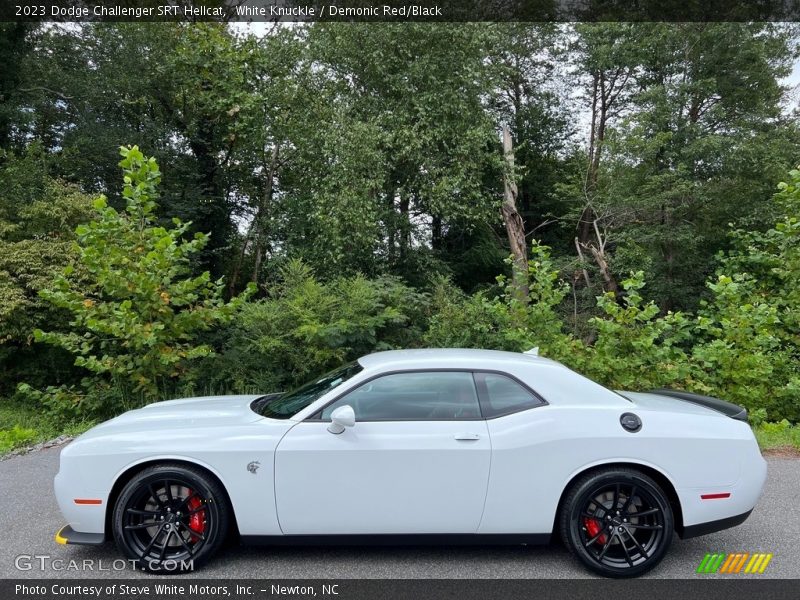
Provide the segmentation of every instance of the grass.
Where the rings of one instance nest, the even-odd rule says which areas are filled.
[[[758,425],[754,426],[754,432],[759,445],[763,451],[785,452],[792,454],[796,454],[800,453],[800,425],[792,425],[785,419],[779,422],[765,422]]]
[[[46,414],[26,406],[6,400],[0,399],[0,457],[18,448],[28,446],[64,435],[72,436],[77,435],[90,428],[93,422],[81,421],[64,423]]]

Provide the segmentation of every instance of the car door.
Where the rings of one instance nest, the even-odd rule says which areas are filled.
[[[275,489],[279,523],[284,534],[385,534],[474,533],[479,527],[487,490],[491,450],[486,421],[482,417],[472,373],[463,371],[417,371],[386,374],[370,380],[339,398],[309,419],[293,427],[278,444],[275,460]],[[331,412],[344,405],[353,407],[356,424],[337,435],[329,431]]]

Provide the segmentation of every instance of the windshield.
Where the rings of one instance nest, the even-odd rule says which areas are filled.
[[[314,380],[290,392],[276,396],[272,395],[256,400],[251,406],[252,410],[265,417],[276,419],[287,419],[314,402],[328,392],[354,376],[364,369],[356,362],[351,362],[329,372]]]

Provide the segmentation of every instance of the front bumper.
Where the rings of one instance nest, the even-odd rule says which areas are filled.
[[[98,545],[102,544],[106,541],[104,533],[92,533],[78,532],[74,531],[70,525],[66,525],[59,530],[55,535],[55,541],[60,544],[93,545]]]
[[[97,476],[97,469],[93,469],[91,465],[82,466],[77,460],[64,461],[64,452],[72,446],[67,446],[63,451],[59,470],[54,479],[54,490],[57,503],[64,520],[75,530],[92,534],[104,534],[106,521],[107,505],[109,490],[97,482],[108,481],[109,477]]]

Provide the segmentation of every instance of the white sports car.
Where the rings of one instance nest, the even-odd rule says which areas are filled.
[[[62,450],[54,492],[68,524],[55,537],[62,544],[98,544],[113,536],[121,551],[146,570],[164,572],[194,568],[211,558],[228,535],[238,533],[242,541],[268,544],[404,542],[545,543],[557,532],[581,563],[604,576],[636,576],[657,565],[669,547],[674,531],[685,539],[741,524],[753,510],[766,480],[766,466],[741,407],[713,398],[666,390],[648,393],[612,392],[556,362],[532,354],[477,350],[441,349],[380,352],[343,366],[291,392],[261,396],[227,396],[164,401],[133,410],[89,430]]]

